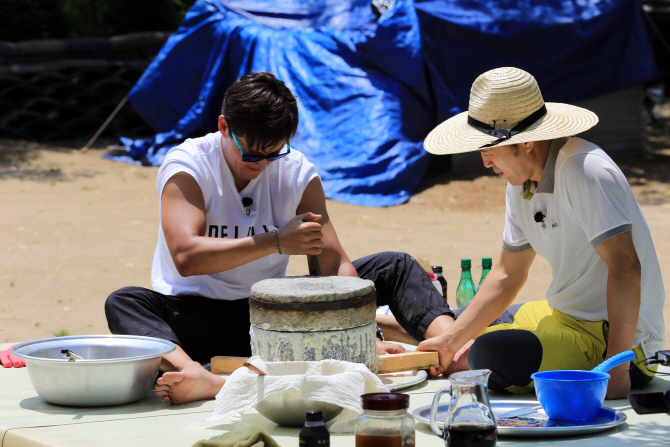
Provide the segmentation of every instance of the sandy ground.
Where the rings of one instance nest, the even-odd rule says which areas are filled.
[[[158,231],[158,201],[155,188],[156,168],[131,166],[102,159],[102,148],[83,153],[71,149],[79,145],[72,142],[69,149],[0,139],[0,342],[16,342],[59,335],[109,334],[102,305],[110,292],[126,285],[150,287],[150,269]],[[473,276],[479,281],[481,256],[497,258],[500,252],[503,223],[505,181],[488,175],[455,176],[442,174],[437,164],[418,194],[407,204],[389,208],[367,208],[329,201],[329,211],[343,245],[352,259],[383,250],[403,251],[443,266],[449,285],[449,298],[452,303],[460,272],[459,259],[473,258]],[[670,150],[665,128],[650,137],[650,150],[640,159],[619,161],[642,205],[652,233],[667,291],[670,283]],[[551,279],[551,273],[547,262],[537,257],[527,283],[516,299],[520,302],[542,299]],[[289,263],[288,275],[307,274],[306,257],[294,256]],[[670,315],[670,305],[666,305],[664,315]]]

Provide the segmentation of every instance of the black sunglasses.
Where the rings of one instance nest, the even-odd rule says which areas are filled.
[[[287,151],[276,155],[268,156],[253,156],[245,155],[242,149],[238,139],[231,127],[231,133],[233,138],[237,145],[241,155],[244,162],[257,162],[263,160],[272,161],[283,158],[290,153],[290,145],[287,140],[286,145]]]

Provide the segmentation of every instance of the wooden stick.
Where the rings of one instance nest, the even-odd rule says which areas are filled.
[[[310,276],[321,276],[321,272],[317,257],[314,255],[307,255],[307,257],[309,272]]]
[[[438,352],[432,351],[416,351],[397,354],[378,355],[378,374],[405,371],[427,369],[431,366],[439,366],[439,357]]]
[[[427,369],[431,366],[439,366],[439,357],[437,352],[409,352],[398,354],[390,354],[378,356],[378,374],[423,369]],[[220,356],[216,356],[211,359],[211,372],[215,374],[229,374],[246,364],[247,358],[242,357]]]
[[[113,120],[116,115],[125,104],[127,101],[127,97],[126,95],[116,107],[105,121],[96,132],[86,145],[79,150],[83,153],[87,152],[95,141],[96,141],[100,134],[105,130],[109,123]]]
[[[245,365],[243,364],[249,359],[244,357],[222,356],[216,356],[211,358],[211,372],[214,374],[229,374],[241,367]]]

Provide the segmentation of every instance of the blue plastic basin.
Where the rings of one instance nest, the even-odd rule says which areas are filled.
[[[611,375],[601,372],[570,370],[536,372],[531,375],[539,402],[548,416],[553,419],[579,421],[592,419],[601,407],[606,395],[608,381]]]

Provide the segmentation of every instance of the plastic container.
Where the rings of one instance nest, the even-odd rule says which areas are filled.
[[[414,419],[407,411],[409,404],[409,395],[398,393],[372,393],[361,395],[363,412],[357,419],[355,425],[356,440],[355,447],[415,447],[415,424]]]
[[[539,401],[543,409],[551,419],[578,421],[588,420],[593,418],[601,407],[606,395],[608,382],[610,375],[602,372],[569,370],[560,370],[558,371],[546,371],[534,373],[530,376],[534,381],[535,390]]]
[[[602,404],[606,395],[608,382],[610,375],[606,373],[611,369],[634,360],[636,355],[631,349],[615,355],[601,363],[590,371],[568,370],[547,371],[534,373],[530,376],[534,380],[537,397],[548,416],[553,419],[579,421],[592,419],[596,415]]]

